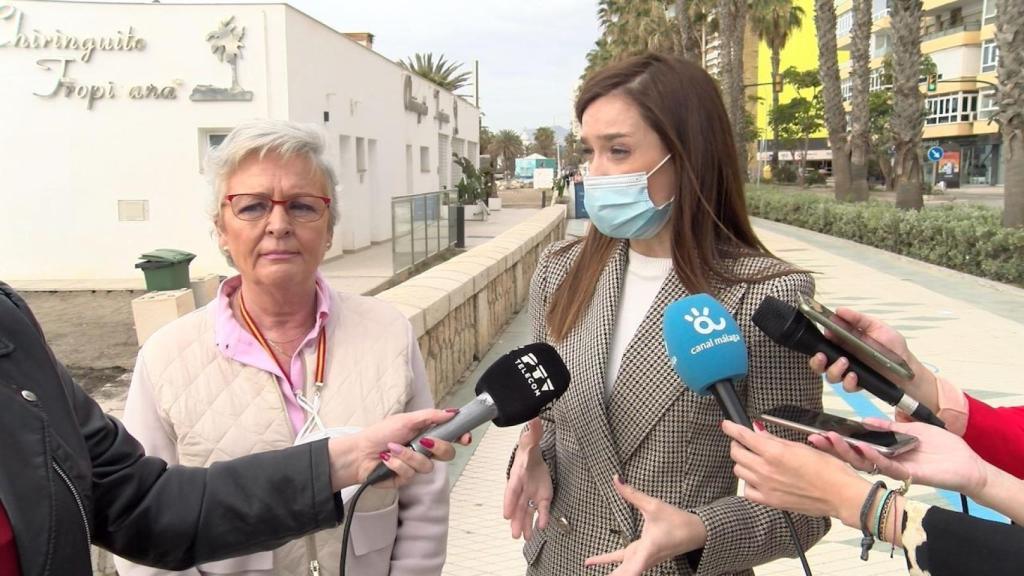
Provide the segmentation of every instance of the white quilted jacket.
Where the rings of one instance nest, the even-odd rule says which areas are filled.
[[[220,352],[215,343],[213,303],[179,319],[154,334],[140,351],[126,406],[124,423],[150,453],[182,465],[203,466],[253,453],[292,446],[296,438],[274,375],[232,360]],[[418,346],[407,319],[391,305],[377,299],[329,291],[333,295],[327,327],[327,362],[320,414],[327,427],[368,426],[391,414],[433,406]],[[448,510],[448,486],[445,466],[438,463],[433,474],[418,476],[416,481],[397,491],[370,489],[361,497],[355,519],[348,557],[348,575],[440,575],[446,549]],[[315,557],[324,576],[338,574],[341,528],[295,540],[273,551],[205,564],[183,574],[229,574],[237,576],[299,575],[310,574],[310,561]],[[118,559],[117,567],[122,576],[169,574]],[[315,345],[304,348],[307,388],[312,384],[315,365]],[[287,498],[288,494],[275,494],[267,498]]]

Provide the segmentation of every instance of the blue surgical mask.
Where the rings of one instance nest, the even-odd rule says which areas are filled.
[[[648,180],[672,155],[667,155],[655,168],[649,172],[584,177],[584,201],[586,209],[592,222],[602,234],[610,237],[624,239],[647,239],[656,235],[667,222],[670,212],[668,208],[671,200],[660,206],[655,206],[649,197]]]

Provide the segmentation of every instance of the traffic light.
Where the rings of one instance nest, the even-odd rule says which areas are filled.
[[[783,78],[781,74],[775,74],[772,81],[773,93],[781,93],[783,90]]]
[[[938,75],[933,73],[927,76],[927,92],[935,92],[937,89]]]

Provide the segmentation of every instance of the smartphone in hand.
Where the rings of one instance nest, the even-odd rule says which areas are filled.
[[[904,453],[916,447],[919,441],[915,436],[891,431],[872,430],[859,422],[830,414],[792,405],[780,405],[761,414],[758,418],[764,421],[808,434],[830,432],[836,432],[850,444],[856,446],[869,446],[890,457]]]
[[[875,369],[908,382],[914,378],[914,373],[903,358],[879,342],[855,328],[832,311],[812,298],[800,294],[798,308],[803,315],[825,328],[834,336],[839,346]]]

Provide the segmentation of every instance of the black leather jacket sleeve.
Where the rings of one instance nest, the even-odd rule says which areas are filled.
[[[87,568],[88,556],[73,556],[71,548],[85,552],[84,541],[77,546],[62,533],[86,534],[82,525],[64,526],[87,514],[92,542],[132,561],[165,569],[182,570],[200,563],[273,548],[309,532],[338,525],[342,517],[340,502],[331,489],[327,440],[215,464],[208,468],[170,467],[162,460],[145,456],[141,446],[116,419],[109,416],[72,379],[47,346],[38,325],[24,301],[0,281],[0,343],[6,342],[5,385],[34,390],[39,401],[25,402],[20,395],[0,406],[0,418],[22,416],[22,421],[43,423],[37,428],[5,431],[12,435],[2,440],[26,448],[21,452],[38,453],[39,458],[26,458],[0,466],[0,485],[8,488],[8,510],[24,514],[53,513],[60,523],[32,522],[14,522],[19,551],[40,565],[61,568],[57,573],[80,574],[79,559]],[[46,485],[48,458],[61,464],[76,487],[74,498],[55,499],[54,494],[71,495],[62,486]],[[74,509],[55,512],[34,511],[29,502],[38,499]]]
[[[120,422],[104,414],[95,402],[73,384],[68,391],[91,457],[95,543],[136,562],[177,571],[207,561],[275,548],[305,533],[338,525],[342,514],[330,486],[327,440],[273,452],[256,454],[204,468],[169,467],[161,460],[144,456],[141,446],[128,434]]]

